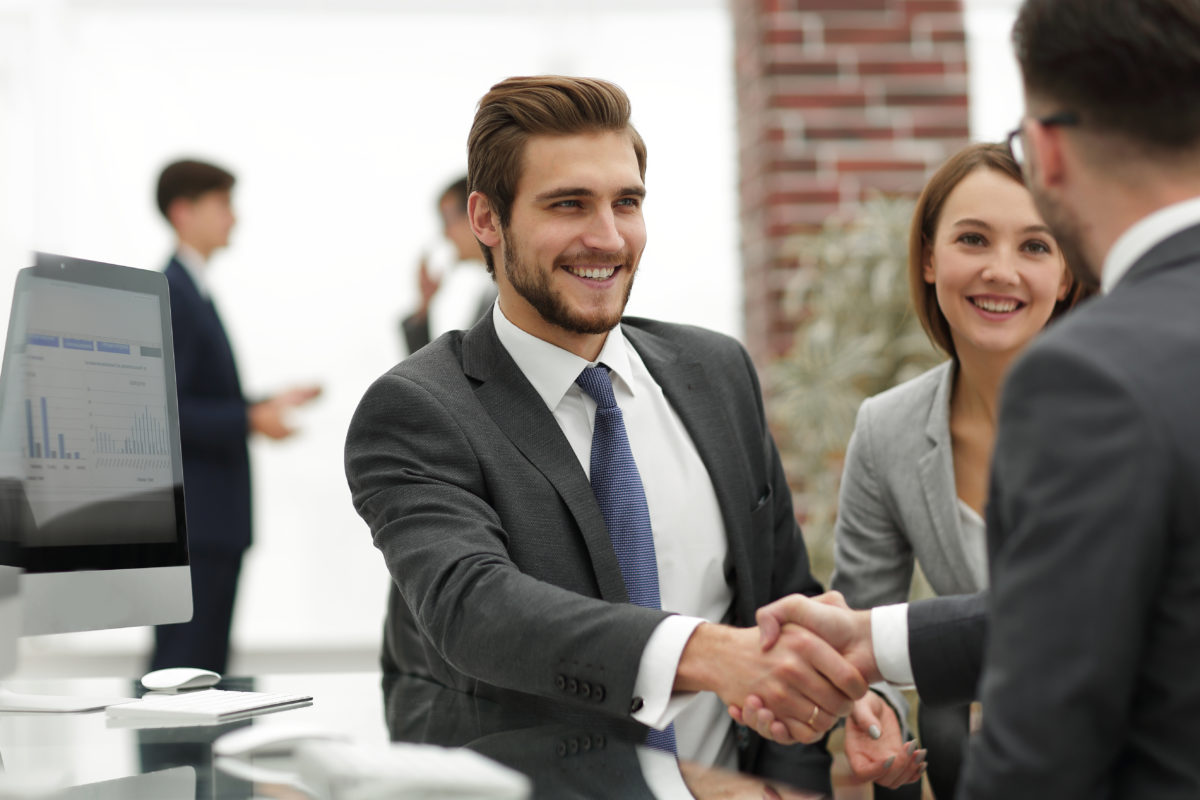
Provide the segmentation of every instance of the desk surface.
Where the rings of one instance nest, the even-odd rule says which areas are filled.
[[[417,679],[382,680],[376,673],[274,675],[252,679],[227,678],[218,688],[312,694],[314,705],[222,725],[134,729],[113,726],[103,711],[84,714],[0,714],[1,797],[4,788],[58,781],[74,787],[57,796],[69,800],[118,800],[122,798],[153,798],[159,800],[247,800],[262,798],[305,800],[314,796],[261,770],[256,783],[213,763],[211,743],[224,733],[251,724],[315,727],[345,734],[357,744],[384,746],[394,740],[468,747],[531,777],[536,798],[638,798],[707,796],[704,785],[723,797],[764,797],[762,782],[750,777],[682,765],[684,781],[676,777],[677,791],[654,793],[647,784],[646,770],[660,768],[663,762],[638,747],[633,730],[618,721],[583,717],[548,719],[441,688]],[[4,688],[22,692],[108,696],[138,696],[143,691],[135,681],[112,679],[4,681]],[[816,800],[821,796],[771,784],[782,800]],[[278,776],[280,761],[269,762]]]

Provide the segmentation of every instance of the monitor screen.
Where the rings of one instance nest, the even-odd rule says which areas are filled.
[[[0,383],[0,458],[16,467],[18,481],[8,480],[4,513],[18,522],[20,548],[0,549],[0,562],[25,569],[21,581],[25,633],[47,633],[175,622],[191,618],[191,599],[168,291],[161,273],[38,253],[35,266],[20,272],[15,289]]]

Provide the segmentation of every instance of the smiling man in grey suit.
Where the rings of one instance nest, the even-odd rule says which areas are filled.
[[[868,674],[915,681],[923,700],[960,699],[973,695],[982,665],[983,730],[971,743],[960,798],[1200,798],[1197,721],[1200,717],[1200,277],[1200,3],[1195,0],[1026,0],[1012,34],[1025,82],[1027,114],[1010,141],[1025,161],[1026,182],[1080,279],[1100,284],[1104,293],[1045,333],[1015,366],[1004,389],[987,511],[992,589],[990,597],[945,598],[866,612],[850,612],[790,597],[763,615],[817,626]],[[887,644],[900,622],[899,653]]]
[[[794,711],[797,738],[814,743],[866,688],[859,675],[826,643],[800,630],[767,654],[759,651],[753,623],[756,608],[789,592],[818,593],[774,442],[767,428],[754,367],[739,343],[702,329],[622,316],[647,235],[642,214],[646,148],[630,122],[628,98],[605,81],[550,76],[504,80],[481,99],[468,142],[471,225],[499,287],[498,303],[473,329],[446,334],[381,377],[364,396],[347,434],[346,467],[355,506],[369,525],[394,580],[382,656],[385,670],[422,673],[449,687],[533,706],[549,704],[636,719],[671,739],[684,758],[773,775],[827,791],[829,762],[823,747],[780,749],[735,731],[722,706],[757,686],[770,693],[769,703]],[[601,428],[598,402],[580,374],[599,364],[606,367],[637,475],[632,476],[649,522],[638,536],[643,571],[631,570],[625,544],[618,546],[598,477]]]

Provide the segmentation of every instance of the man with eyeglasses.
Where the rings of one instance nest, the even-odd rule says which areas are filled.
[[[807,624],[841,650],[866,678],[915,683],[924,702],[983,700],[983,730],[972,739],[959,798],[1200,798],[1200,459],[1200,42],[1200,3],[1195,0],[1026,0],[1012,35],[1025,86],[1027,113],[1008,140],[1044,218],[1050,224],[1077,278],[1105,293],[1042,334],[1010,372],[1001,405],[987,508],[991,593],[852,612],[832,599],[786,598],[759,612],[767,643],[780,623]],[[747,720],[762,732],[780,733],[769,717],[749,712]]]

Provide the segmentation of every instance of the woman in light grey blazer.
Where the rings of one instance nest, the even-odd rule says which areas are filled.
[[[1051,318],[1075,304],[1083,290],[1073,285],[1059,247],[1035,209],[1018,167],[1004,145],[975,143],[950,158],[929,181],[915,208],[909,243],[909,278],[914,309],[931,339],[950,359],[921,375],[863,402],[846,453],[835,535],[835,572],[831,583],[855,609],[908,601],[916,562],[937,594],[975,593],[988,585],[983,511],[1001,382],[1010,363]],[[919,709],[919,733],[928,754],[928,775],[936,797],[952,798],[968,729],[968,707]]]

